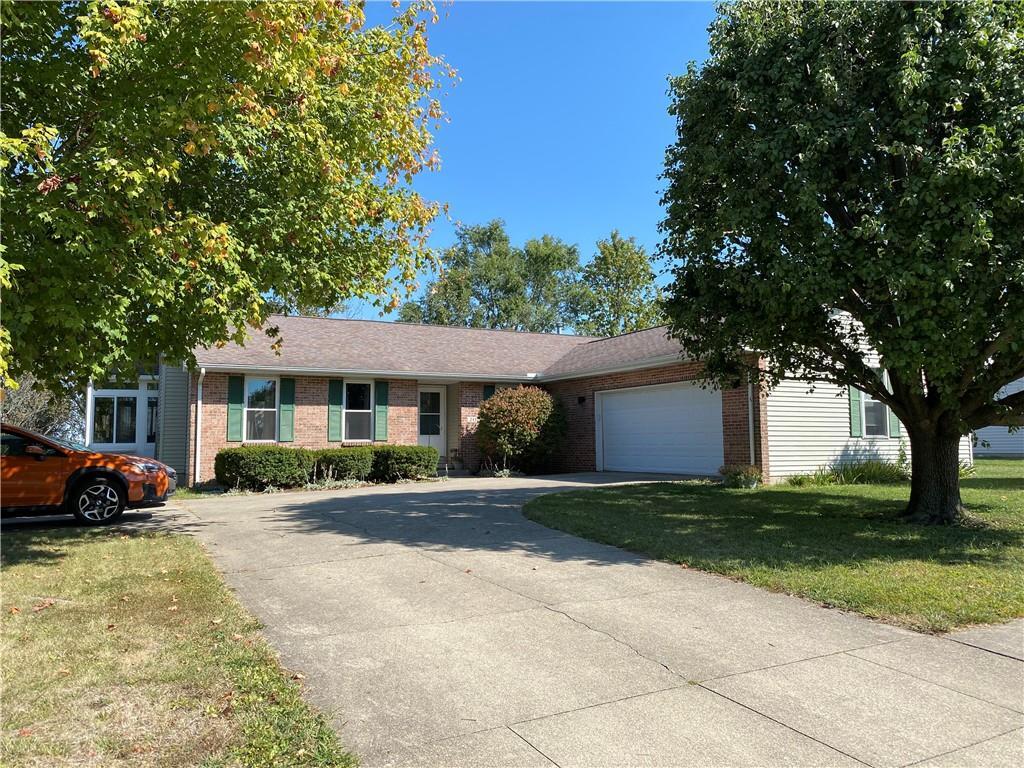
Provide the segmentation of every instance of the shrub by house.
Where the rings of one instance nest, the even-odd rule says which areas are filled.
[[[326,481],[352,480],[357,481],[369,480],[388,483],[435,476],[439,457],[437,449],[420,446],[364,446],[317,450],[268,445],[221,449],[215,458],[215,475],[218,483],[226,487],[260,491],[270,488],[294,488]]]
[[[532,471],[543,470],[564,441],[566,430],[566,419],[561,409],[549,393],[537,387],[527,386],[500,390],[480,406],[477,433],[477,441],[483,454],[497,466]]]

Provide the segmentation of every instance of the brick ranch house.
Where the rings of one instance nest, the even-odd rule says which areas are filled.
[[[246,444],[274,444],[311,448],[388,443],[435,446],[445,465],[477,470],[481,459],[475,436],[479,405],[499,388],[528,384],[543,387],[561,402],[569,422],[568,438],[553,471],[627,471],[714,475],[722,464],[754,464],[772,481],[834,463],[870,457],[896,459],[903,440],[899,423],[885,406],[858,391],[820,384],[810,393],[807,384],[787,379],[769,395],[750,386],[721,390],[700,387],[701,362],[687,359],[680,345],[660,327],[604,339],[600,338],[369,321],[280,316],[269,321],[279,327],[283,344],[278,355],[265,335],[253,334],[247,345],[198,350],[196,370],[164,365],[135,382],[88,388],[86,442],[98,449],[152,455],[171,465],[191,484],[213,480],[214,457],[221,448]],[[963,439],[961,457],[971,461],[971,440]]]

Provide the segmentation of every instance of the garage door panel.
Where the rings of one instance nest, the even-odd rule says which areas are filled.
[[[603,469],[611,471],[633,471],[704,474],[716,473],[723,460],[721,392],[701,389],[697,384],[681,383],[673,385],[603,392],[601,396],[601,430],[599,450],[603,455]]]

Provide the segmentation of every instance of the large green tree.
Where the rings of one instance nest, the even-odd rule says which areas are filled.
[[[631,332],[658,325],[665,320],[660,304],[661,293],[655,281],[656,276],[648,255],[633,237],[624,238],[614,230],[607,239],[598,241],[597,252],[582,272],[577,301],[576,331],[586,335],[610,336]]]
[[[429,254],[424,234],[438,207],[422,199],[409,185],[416,174],[437,164],[431,134],[442,115],[434,94],[451,71],[428,51],[426,29],[434,14],[429,0],[397,8],[388,26],[366,26],[362,1],[218,2],[88,0],[84,2],[3,2],[2,10],[3,121],[0,148],[3,180],[3,259],[0,274],[4,295],[2,359],[15,377],[27,372],[46,382],[77,382],[161,353],[190,363],[194,347],[244,339],[247,326],[260,326],[271,309],[328,308],[354,296],[372,296],[396,306]]]
[[[709,60],[671,83],[678,140],[667,152],[664,252],[678,262],[668,308],[674,334],[707,362],[709,374],[726,382],[753,373],[773,385],[784,374],[857,387],[888,405],[904,424],[912,449],[912,485],[907,514],[918,521],[952,522],[961,514],[956,445],[963,434],[983,426],[1024,423],[1024,392],[998,399],[999,388],[1024,374],[1024,3],[783,3],[754,0],[721,5],[711,31]],[[761,351],[768,369],[759,373],[744,350]],[[870,347],[879,353],[877,369],[863,352]]]
[[[522,247],[511,244],[502,221],[495,220],[483,225],[459,227],[456,243],[443,253],[439,277],[427,285],[417,313],[412,307],[403,307],[399,318],[433,324],[543,332],[559,331],[571,325],[579,263],[577,248],[549,235],[529,240]]]

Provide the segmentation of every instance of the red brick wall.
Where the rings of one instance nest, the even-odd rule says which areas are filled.
[[[596,468],[594,425],[594,395],[595,391],[695,380],[703,367],[698,363],[677,363],[668,366],[547,383],[542,385],[563,403],[568,421],[568,436],[562,459],[554,468],[563,471],[592,471]],[[281,444],[296,447],[320,448],[345,445],[327,441],[327,377],[296,377],[295,441]],[[227,373],[210,373],[205,377],[200,478],[204,481],[213,479],[214,458],[221,448],[240,445],[226,441],[227,397]],[[749,464],[748,395],[746,387],[723,391],[723,463]],[[418,439],[418,382],[411,380],[391,380],[389,385],[388,443],[414,445]],[[463,382],[447,386],[457,387],[459,410],[459,450],[466,468],[475,472],[481,459],[475,436],[479,408],[483,395],[483,383]],[[763,392],[754,401],[755,463],[768,479],[767,449],[766,396]],[[196,378],[193,374],[190,389],[189,484],[194,477]]]
[[[338,447],[348,443],[327,441],[327,402],[329,377],[306,377],[296,376],[295,381],[295,441],[279,444],[291,447],[319,448]],[[207,373],[203,383],[203,404],[200,479],[205,482],[214,478],[214,458],[221,448],[238,446],[244,443],[227,441],[227,389],[228,373]],[[418,439],[418,406],[417,381],[391,380],[389,384],[388,433],[387,443],[415,445]],[[189,465],[190,469],[189,484],[194,483],[196,394],[198,377],[193,373],[190,391]]]
[[[595,444],[595,392],[616,389],[697,380],[702,370],[702,364],[687,362],[640,370],[544,383],[544,387],[563,404],[568,420],[568,434],[562,460],[555,468],[562,471],[593,471],[596,467]],[[723,391],[723,463],[750,464],[748,417],[748,393],[746,387]],[[765,420],[760,416],[765,412],[763,396],[759,402],[755,401],[755,462],[767,476],[767,466],[761,463],[767,456],[767,429]]]
[[[470,471],[476,471],[479,467],[481,457],[476,440],[476,431],[479,408],[483,398],[483,383],[467,382],[462,382],[455,385],[448,385],[460,387],[458,400],[460,413],[459,424],[460,432],[459,449],[465,468]]]

